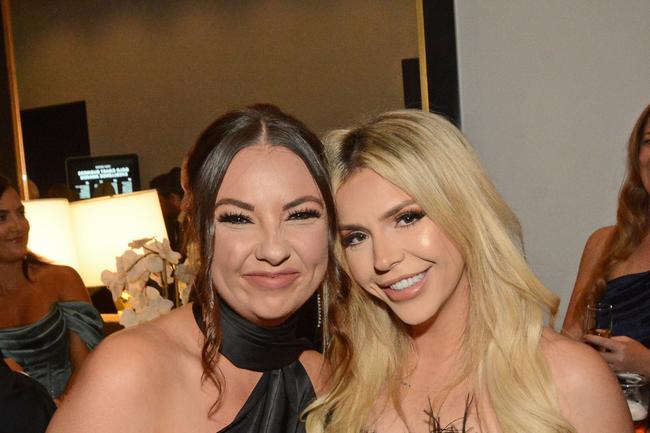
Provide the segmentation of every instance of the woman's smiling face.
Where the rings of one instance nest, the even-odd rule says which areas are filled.
[[[279,325],[305,303],[323,281],[328,264],[328,217],[320,191],[304,163],[296,154],[284,147],[256,144],[239,151],[228,168],[216,198],[214,233],[214,254],[211,266],[213,282],[221,298],[246,319],[264,326]]]
[[[419,325],[433,318],[456,292],[460,284],[467,289],[467,279],[464,260],[460,252],[443,231],[425,214],[420,206],[405,192],[370,169],[362,168],[349,175],[336,193],[337,212],[340,224],[340,233],[348,265],[353,278],[366,291],[386,303],[403,322],[409,325]]]
[[[12,262],[22,260],[27,253],[27,247],[29,231],[29,224],[25,216],[25,210],[16,191],[12,188],[7,188],[0,196],[0,261],[5,262]]]

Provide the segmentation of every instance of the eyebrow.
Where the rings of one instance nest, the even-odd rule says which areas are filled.
[[[403,208],[412,204],[416,203],[414,199],[410,199],[401,202],[392,207],[381,215],[380,219],[383,220],[387,219],[393,216],[403,209]]]
[[[306,202],[313,202],[319,205],[324,208],[323,201],[319,198],[315,196],[309,195],[305,195],[307,196],[302,196],[295,199],[286,204],[282,208],[282,210],[285,211]],[[252,212],[252,211],[256,210],[254,206],[248,203],[244,202],[240,200],[228,198],[225,198],[218,201],[215,206],[215,209],[223,205],[232,205]]]
[[[312,202],[318,204],[322,208],[324,208],[324,204],[322,200],[316,196],[310,195],[306,195],[295,199],[284,205],[282,209],[285,211],[289,209],[304,203],[307,202]]]
[[[365,228],[363,226],[351,224],[349,225],[340,225],[339,227],[339,231],[348,231],[352,232],[359,231],[363,231]]]
[[[231,205],[250,211],[254,211],[255,207],[254,206],[250,204],[236,199],[225,198],[218,201],[217,202],[215,206],[215,209],[223,205]]]
[[[410,199],[401,202],[391,208],[385,212],[380,216],[380,220],[385,220],[390,218],[400,212],[403,208],[417,202],[414,200]],[[346,225],[339,225],[339,231],[361,231],[365,229],[363,226],[359,225],[351,224]]]

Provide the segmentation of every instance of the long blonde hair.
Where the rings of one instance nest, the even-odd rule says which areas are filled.
[[[503,433],[537,432],[541,433],[576,432],[559,413],[555,390],[540,349],[542,329],[547,321],[553,322],[559,301],[536,277],[528,267],[521,250],[521,228],[516,217],[488,179],[473,149],[453,125],[440,116],[419,111],[401,110],[383,114],[359,127],[331,132],[325,139],[335,191],[355,169],[370,168],[412,196],[430,218],[443,229],[464,256],[470,284],[470,306],[464,344],[468,352],[464,364],[460,366],[457,380],[470,376],[474,378],[474,392],[488,398]],[[338,334],[331,336],[326,354],[331,363],[333,374],[330,392],[316,401],[308,410],[307,427],[309,432],[359,432],[369,425],[370,411],[378,396],[389,394],[398,411],[397,390],[405,358],[411,349],[410,340],[404,326],[383,303],[372,300],[359,286],[352,286],[346,303],[338,307]]]

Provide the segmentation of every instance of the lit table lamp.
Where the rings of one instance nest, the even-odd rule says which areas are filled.
[[[24,202],[26,216],[30,223],[30,229],[28,245],[29,250],[47,260],[57,264],[67,265],[79,270],[79,264],[70,213],[69,204],[66,199],[39,199]]]
[[[123,254],[125,250],[129,249],[128,244],[134,240],[152,237],[156,237],[159,241],[167,237],[164,221],[156,189],[72,202],[70,208],[76,243],[76,248],[79,260],[79,271],[86,287],[103,286],[100,277],[103,270],[115,271],[116,266],[115,258]]]
[[[70,203],[64,199],[48,199],[32,200],[24,202],[27,217],[31,226],[28,247],[34,252],[55,263],[72,266],[78,271],[87,287],[103,286],[100,276],[103,270],[116,271],[115,258],[129,248],[128,244],[134,240],[152,237],[162,241],[167,235],[156,189],[77,201]]]

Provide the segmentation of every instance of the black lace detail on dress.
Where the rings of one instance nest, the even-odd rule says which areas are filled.
[[[470,433],[474,430],[471,427],[467,430],[467,421],[474,400],[472,396],[468,394],[466,398],[465,410],[463,416],[454,420],[453,420],[443,427],[441,424],[439,415],[434,414],[430,399],[428,399],[429,407],[424,411],[428,418],[428,423],[429,433]],[[460,429],[457,427],[460,422]]]
[[[471,407],[476,404],[474,402],[474,397],[468,394],[466,397],[466,402],[463,416],[451,421],[447,425],[443,426],[441,424],[439,415],[435,415],[430,399],[428,399],[428,408],[423,411],[427,417],[428,431],[430,433],[474,433],[474,429],[471,427],[467,427],[468,418],[471,411]],[[363,430],[362,433],[378,433],[374,431]],[[460,427],[457,426],[460,422]]]

